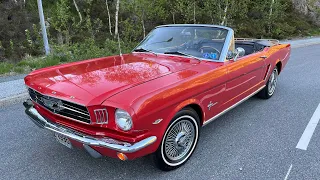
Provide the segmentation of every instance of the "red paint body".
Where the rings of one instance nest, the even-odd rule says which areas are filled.
[[[123,141],[133,143],[150,136],[157,136],[157,141],[151,145],[136,152],[127,154],[128,158],[132,159],[155,152],[161,141],[164,133],[169,123],[175,114],[184,107],[191,105],[200,109],[202,124],[213,117],[246,97],[265,85],[271,71],[267,74],[268,68],[273,69],[277,63],[281,64],[280,72],[287,63],[290,53],[290,45],[284,44],[266,48],[262,51],[240,58],[236,61],[217,62],[201,61],[192,58],[168,55],[156,55],[149,53],[133,53],[124,55],[101,58],[66,64],[37,70],[29,74],[25,79],[25,84],[41,93],[85,105],[88,109],[93,120],[93,110],[100,107],[106,107],[109,115],[109,123],[105,125],[95,124],[84,124],[57,116],[36,104],[35,108],[44,116],[54,122],[95,137],[109,137]],[[116,108],[120,108],[129,112],[133,120],[133,128],[127,132],[121,131],[114,122],[114,113]],[[105,148],[93,147],[97,151],[106,156],[116,157],[116,152]],[[209,111],[207,107],[210,102],[217,104]],[[152,124],[156,119],[164,119],[158,124]],[[73,145],[81,147],[79,143],[72,141]],[[267,55],[268,59],[260,58]],[[52,95],[53,90],[57,93]],[[75,99],[70,99],[71,95]]]

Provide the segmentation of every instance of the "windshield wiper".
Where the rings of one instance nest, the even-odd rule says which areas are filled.
[[[157,56],[158,55],[154,52],[150,50],[142,48],[142,47],[132,50],[135,52],[148,52],[153,54]]]
[[[149,46],[155,44],[161,43],[170,42],[173,40],[173,37],[172,37],[167,40],[155,42],[148,44],[147,44],[144,46]]]
[[[179,55],[190,57],[198,60],[201,61],[201,59],[199,59],[199,58],[192,55],[188,54],[178,51],[172,51],[170,52],[169,50],[168,52],[164,52],[164,54],[168,54]]]

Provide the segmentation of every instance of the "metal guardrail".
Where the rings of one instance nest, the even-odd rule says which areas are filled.
[[[235,38],[235,41],[268,41],[275,45],[281,44],[280,43],[280,41],[276,39],[261,39],[247,38]]]

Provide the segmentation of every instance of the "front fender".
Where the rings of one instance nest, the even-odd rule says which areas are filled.
[[[137,126],[141,127],[141,123],[145,124],[143,129],[148,129],[150,134],[147,135],[152,135],[157,137],[157,141],[155,143],[155,147],[159,146],[162,140],[164,134],[171,121],[178,112],[185,107],[186,107],[190,105],[196,105],[203,109],[203,108],[199,100],[192,98],[193,99],[188,99],[179,103],[180,104],[173,105],[166,108],[152,115],[139,119],[139,125]],[[205,115],[201,114],[200,117],[204,116]],[[157,120],[161,120],[158,124]],[[156,149],[153,150],[156,151]]]

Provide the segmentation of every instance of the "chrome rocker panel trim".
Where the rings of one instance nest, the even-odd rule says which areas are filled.
[[[151,136],[138,142],[134,144],[132,144],[124,142],[120,142],[116,140],[109,138],[107,138],[109,142],[102,141],[104,140],[102,139],[104,138],[100,139],[94,137],[85,135],[81,133],[70,129],[65,127],[49,121],[38,113],[38,112],[33,106],[33,102],[29,99],[23,103],[26,109],[25,112],[28,116],[38,127],[50,130],[51,131],[55,132],[82,143],[85,145],[102,147],[114,150],[118,152],[127,153],[132,153],[144,148],[152,144],[157,140],[157,136]],[[115,143],[110,143],[113,142]]]

